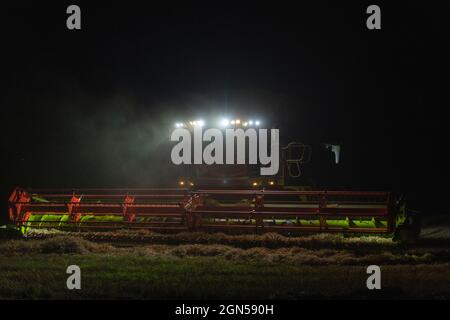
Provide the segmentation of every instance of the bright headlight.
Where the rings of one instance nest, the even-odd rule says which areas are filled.
[[[227,119],[222,119],[220,123],[223,127],[225,127],[229,125],[229,120]]]

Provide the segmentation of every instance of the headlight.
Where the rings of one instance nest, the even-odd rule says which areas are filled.
[[[205,121],[203,120],[193,120],[195,121],[190,121],[188,122],[190,126],[194,127],[196,126],[203,127],[205,125]]]
[[[227,119],[222,119],[220,123],[223,127],[225,127],[229,125],[229,120]]]

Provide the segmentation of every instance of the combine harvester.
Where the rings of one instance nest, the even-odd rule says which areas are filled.
[[[56,190],[22,189],[17,187],[9,198],[9,217],[24,233],[33,228],[54,228],[64,230],[88,230],[95,231],[127,228],[134,229],[146,229],[158,232],[202,231],[209,232],[250,233],[277,232],[283,234],[334,232],[366,234],[394,234],[403,241],[415,236],[415,228],[408,228],[407,217],[404,210],[404,205],[399,206],[392,194],[384,192],[328,191],[244,190],[199,190],[193,191],[185,189],[90,189]]]
[[[420,231],[413,219],[406,211],[404,201],[388,192],[335,191],[314,191],[304,188],[286,185],[288,176],[297,178],[300,174],[300,166],[311,158],[311,148],[300,143],[292,143],[282,149],[282,163],[279,176],[262,179],[260,175],[252,175],[252,166],[240,166],[234,173],[228,169],[225,173],[217,169],[211,170],[201,165],[192,170],[190,175],[181,179],[178,184],[185,188],[153,189],[32,189],[15,188],[9,199],[9,218],[23,233],[39,228],[78,231],[91,231],[125,229],[144,229],[164,233],[171,233],[192,231],[238,233],[255,233],[274,232],[290,235],[325,232],[332,233],[377,234],[393,235],[395,239],[406,241],[415,240]],[[300,150],[294,160],[293,149]],[[293,165],[297,171],[291,170]]]

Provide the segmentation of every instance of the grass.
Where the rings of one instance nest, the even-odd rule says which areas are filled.
[[[84,298],[107,299],[232,299],[321,298],[366,298],[371,297],[408,298],[450,298],[450,265],[387,266],[382,268],[382,292],[370,292],[365,288],[366,275],[364,266],[298,266],[270,263],[246,262],[231,261],[221,257],[141,257],[130,255],[107,255],[103,254],[73,255],[58,255],[52,254],[44,257],[42,255],[4,259],[0,259],[0,298],[5,299],[17,298],[36,299],[75,299]],[[66,267],[72,264],[79,265],[82,271],[82,289],[71,291],[65,288],[66,274]]]
[[[435,298],[450,299],[450,259],[447,251],[440,251],[432,254],[427,252],[397,252],[381,251],[364,255],[363,251],[291,247],[281,248],[256,247],[247,249],[225,245],[164,245],[158,244],[127,247],[115,247],[109,244],[92,242],[78,237],[58,236],[43,240],[10,240],[0,244],[0,299],[7,299],[160,299],[273,299],[344,298]],[[370,291],[366,289],[366,267],[372,263],[382,265],[382,291]],[[66,290],[66,267],[73,264],[80,266],[82,273],[82,290]]]

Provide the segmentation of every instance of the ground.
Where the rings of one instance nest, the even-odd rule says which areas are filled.
[[[330,235],[324,234],[299,237],[286,237],[274,234],[237,236],[198,233],[171,235],[161,235],[145,231],[105,233],[77,233],[43,232],[31,234],[26,238],[3,240],[0,244],[0,298],[63,299],[93,298],[100,299],[272,299],[350,298],[354,299],[377,298],[401,299],[405,298],[450,299],[450,242],[445,237],[448,230],[440,224],[438,228],[429,225],[424,228],[422,239],[416,244],[407,246],[392,242],[390,238],[361,236],[348,238],[341,235]],[[74,264],[80,266],[82,273],[82,290],[68,290],[66,286],[66,267]],[[373,264],[380,265],[382,273],[382,289],[369,291],[366,286],[367,278],[366,267]]]

